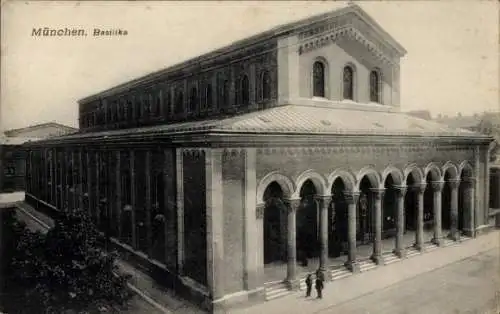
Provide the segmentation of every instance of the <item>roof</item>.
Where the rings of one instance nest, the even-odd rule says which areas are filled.
[[[219,49],[198,56],[166,68],[110,88],[79,100],[79,104],[94,100],[100,97],[104,97],[134,88],[142,84],[146,84],[155,80],[166,74],[174,72],[193,65],[198,65],[202,62],[214,59],[252,45],[271,39],[286,35],[300,30],[314,23],[320,22],[349,13],[354,13],[371,27],[374,32],[381,37],[401,56],[405,55],[406,51],[403,46],[399,43],[359,6],[350,1],[349,5],[324,13],[275,27],[267,31],[239,40]]]
[[[40,140],[41,139],[36,138],[16,137],[8,137],[0,136],[0,145],[21,145],[28,142],[32,142]]]
[[[335,108],[331,106],[285,105],[232,117],[179,123],[138,128],[105,131],[92,133],[79,133],[58,137],[53,140],[77,140],[107,138],[158,136],[172,136],[189,133],[208,133],[213,132],[259,134],[265,135],[274,134],[340,135],[368,135],[391,136],[418,136],[441,137],[446,136],[468,138],[474,137],[483,138],[489,137],[470,131],[456,128],[404,114],[399,112],[391,112],[371,111]]]
[[[14,136],[19,133],[45,128],[49,127],[53,127],[66,130],[69,132],[74,132],[78,130],[79,129],[75,128],[62,124],[55,122],[45,122],[47,123],[43,123],[29,126],[20,128],[7,130],[4,132],[6,136]]]
[[[454,117],[447,117],[435,119],[438,123],[440,123],[456,128],[460,128],[467,129],[474,128],[478,127],[481,120],[481,117],[477,116],[456,116]]]

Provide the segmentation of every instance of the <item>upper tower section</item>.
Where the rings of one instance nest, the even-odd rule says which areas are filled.
[[[405,49],[376,23],[365,11],[355,4],[351,4],[347,7],[302,21],[291,33],[278,39],[278,76],[279,104],[290,103],[308,105],[321,105],[370,110],[399,111],[400,101],[400,60],[406,53]]]

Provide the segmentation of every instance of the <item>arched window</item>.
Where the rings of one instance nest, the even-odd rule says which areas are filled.
[[[171,96],[170,91],[166,91],[164,94],[164,104],[163,102],[164,108],[164,115],[167,116],[170,114],[171,108]]]
[[[354,72],[352,67],[350,66],[345,66],[343,72],[343,98],[353,100],[354,92]]]
[[[183,113],[183,109],[184,97],[182,90],[178,89],[175,93],[175,104],[174,113],[177,114]]]
[[[375,70],[370,72],[370,101],[373,102],[379,103],[380,101],[380,76],[378,71]]]
[[[261,81],[261,98],[262,100],[266,100],[271,98],[270,91],[271,93],[271,87],[270,76],[268,71],[264,71],[262,74]]]
[[[324,63],[320,61],[316,61],[313,65],[313,96],[320,97],[325,97],[325,67]]]
[[[127,100],[127,119],[128,121],[132,121],[133,119],[133,104],[132,100],[128,99],[130,100]]]
[[[155,105],[153,106],[152,115],[156,117],[158,114],[159,116],[161,105],[161,95],[160,91],[157,95]]]
[[[117,103],[118,107],[117,121],[119,122],[123,121],[124,117],[124,105],[123,101],[119,100]]]
[[[190,96],[189,106],[188,108],[190,113],[193,113],[197,111],[198,103],[198,95],[197,88],[192,86]]]
[[[143,106],[144,112],[144,118],[149,118],[149,117],[151,113],[151,104],[150,95],[145,95],[144,98],[144,108]]]
[[[229,81],[225,79],[222,85],[222,102],[224,107],[226,108],[230,106],[229,93]]]
[[[207,108],[211,108],[213,103],[212,98],[212,87],[210,83],[209,82],[206,86],[205,91],[205,107]]]
[[[142,113],[141,106],[142,108],[141,103],[142,102],[138,99],[136,99],[135,104],[134,110],[135,114],[135,119],[139,119],[142,118],[141,113]]]
[[[247,75],[244,75],[241,80],[241,104],[246,106],[247,105],[249,104],[250,100],[250,93],[249,80]]]

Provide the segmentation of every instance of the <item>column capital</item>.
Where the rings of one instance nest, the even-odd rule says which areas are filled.
[[[446,181],[451,185],[449,186],[453,189],[458,189],[461,181],[459,180],[461,179],[451,179],[449,180]]]
[[[372,192],[372,193],[377,200],[381,199],[383,196],[386,190],[385,188],[370,188],[370,192]]]
[[[407,191],[407,186],[405,185],[394,185],[393,187],[396,192],[398,197],[404,197]]]
[[[360,192],[349,191],[345,191],[347,192],[344,192],[345,199],[348,204],[356,204],[359,198],[360,194]]]
[[[476,183],[476,178],[472,177],[465,177],[462,181],[468,185],[469,187],[474,188]]]
[[[332,200],[332,195],[315,195],[314,198],[319,204],[320,207],[328,207],[330,204],[331,198]]]
[[[288,199],[284,201],[287,206],[288,211],[290,211],[294,213],[296,213],[299,207],[300,207],[301,201],[300,199]]]
[[[444,186],[444,181],[432,181],[431,184],[432,188],[434,192],[441,192]]]
[[[415,192],[420,193],[424,193],[427,186],[427,184],[425,183],[417,183],[411,186],[411,187]]]
[[[265,204],[257,204],[256,209],[256,219],[263,219],[264,216]]]

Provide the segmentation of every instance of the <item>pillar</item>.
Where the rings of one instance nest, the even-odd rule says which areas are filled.
[[[258,245],[261,235],[259,231],[258,224],[262,224],[262,217],[259,219],[256,201],[256,196],[257,182],[256,175],[257,153],[255,148],[246,148],[244,152],[244,178],[245,182],[244,211],[244,254],[245,258],[244,263],[244,288],[247,290],[254,290],[261,286],[263,267],[263,258],[262,249]]]
[[[117,232],[117,238],[122,240],[122,216],[121,218],[122,210],[122,187],[121,180],[122,182],[121,173],[121,153],[118,149],[115,153],[116,162],[115,167],[115,183],[116,189],[115,204],[116,216],[117,218],[115,223],[118,225]]]
[[[380,265],[384,265],[384,260],[382,257],[382,201],[385,189],[369,189],[371,190],[374,202],[374,228],[375,234],[373,246],[373,254],[371,258],[376,264]]]
[[[101,205],[101,201],[100,180],[101,182],[100,174],[100,170],[101,164],[100,155],[99,151],[95,151],[95,166],[96,180],[95,185],[96,189],[95,194],[95,206],[96,224],[100,230]]]
[[[359,272],[359,265],[356,260],[357,249],[356,244],[356,212],[357,208],[356,208],[360,193],[358,192],[345,192],[345,198],[348,205],[348,256],[347,267],[353,272]]]
[[[151,257],[153,254],[152,236],[151,215],[151,173],[151,152],[149,148],[145,154],[145,204],[146,218],[145,224],[146,228],[147,248],[147,254]]]
[[[224,254],[223,231],[224,227],[223,210],[222,171],[222,149],[217,149],[211,148],[206,151],[205,159],[206,185],[206,193],[207,245],[207,281],[208,287],[213,299],[214,303],[224,296],[224,271],[223,266]]]
[[[320,213],[320,237],[321,243],[320,262],[319,269],[324,273],[328,266],[328,210],[331,200],[331,196],[322,196],[317,199],[319,205]]]
[[[176,148],[176,196],[177,218],[177,273],[182,276],[184,271],[183,269],[184,261],[184,207],[183,178],[183,150],[180,148]]]
[[[449,181],[451,192],[451,202],[450,207],[451,211],[450,216],[451,214],[450,220],[451,224],[450,225],[450,236],[454,241],[458,241],[460,237],[460,235],[458,231],[458,191],[460,183],[460,179],[453,179]]]
[[[396,237],[396,245],[395,254],[401,258],[405,258],[405,251],[403,239],[405,226],[404,209],[406,190],[407,192],[406,186],[395,186],[396,195],[397,211],[397,223],[396,228],[397,232]]]
[[[434,236],[433,243],[441,247],[442,243],[442,219],[441,215],[442,195],[442,190],[444,185],[444,181],[431,181],[433,192],[433,198],[434,220]]]
[[[294,290],[298,289],[299,283],[296,277],[296,262],[297,258],[296,249],[296,213],[300,205],[300,201],[301,200],[297,199],[287,201],[287,278],[286,280],[290,290]]]
[[[426,183],[420,183],[413,186],[414,190],[417,195],[417,226],[416,239],[416,243],[415,247],[419,250],[423,252],[425,250],[424,243],[424,193],[426,189]]]
[[[131,214],[131,226],[132,246],[135,250],[137,247],[137,243],[136,238],[137,240],[136,231],[137,231],[135,226],[136,220],[135,216],[137,203],[136,205],[136,193],[135,170],[135,152],[134,150],[130,150],[130,155],[129,159],[130,165],[130,179],[131,207],[132,207]]]
[[[76,174],[77,174],[75,170],[77,168],[75,160],[75,157],[76,153],[73,149],[70,154],[71,154],[71,159],[72,171],[70,175],[71,175],[72,179],[72,187],[73,191],[72,196],[72,203],[71,205],[73,209],[77,208],[78,195],[77,190],[77,186],[78,180]]]
[[[177,264],[176,247],[171,246],[172,241],[176,245],[179,237],[171,232],[177,229],[174,224],[177,220],[176,205],[172,200],[172,191],[175,191],[175,169],[174,156],[171,149],[164,149],[163,178],[165,188],[164,191],[164,215],[166,219],[164,231],[164,242],[166,246],[164,251],[166,264],[170,267]],[[175,237],[175,242],[170,238]]]
[[[81,147],[78,152],[78,160],[80,172],[79,173],[80,176],[79,181],[79,191],[78,200],[79,198],[78,205],[79,209],[83,211],[85,210],[84,207],[83,195],[85,190],[84,187],[84,178],[85,174],[88,169],[84,169],[83,164],[83,150]]]
[[[87,209],[89,216],[92,216],[93,210],[93,200],[94,196],[91,186],[92,188],[92,172],[93,170],[91,160],[90,152],[88,150],[86,153],[87,179],[87,184],[86,188],[87,192],[87,201],[88,209]]]

